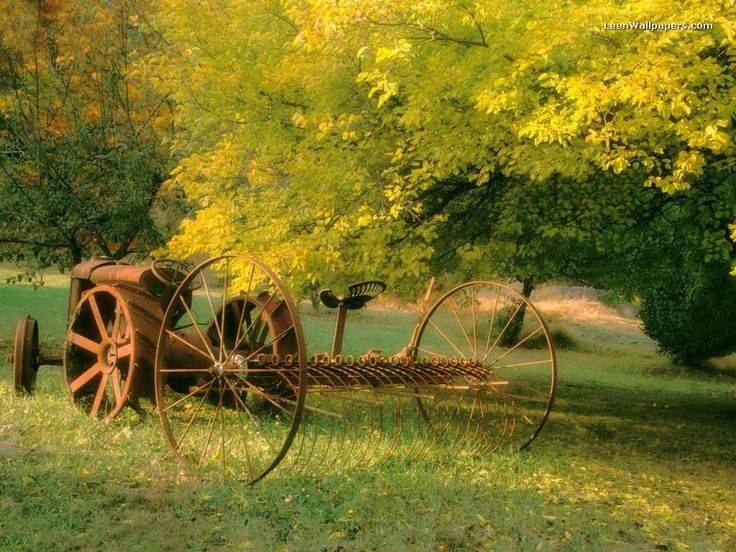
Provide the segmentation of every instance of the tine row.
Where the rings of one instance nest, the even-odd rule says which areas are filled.
[[[477,358],[463,358],[440,356],[424,356],[415,360],[404,354],[394,355],[389,357],[371,353],[355,357],[351,355],[344,356],[339,354],[334,356],[325,353],[312,355],[307,363],[307,367],[366,367],[408,368],[437,367],[463,367],[478,368],[482,365]],[[298,358],[291,354],[282,355],[276,354],[259,354],[248,364],[255,366],[267,366],[287,368],[298,368]]]

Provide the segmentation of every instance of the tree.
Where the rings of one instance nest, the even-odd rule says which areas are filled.
[[[613,229],[632,235],[663,225],[690,190],[698,190],[708,178],[720,179],[733,170],[736,150],[733,140],[736,16],[734,2],[633,2],[593,1],[584,3],[514,2],[344,2],[260,0],[245,9],[229,1],[198,5],[171,0],[157,21],[172,47],[153,63],[177,99],[182,134],[175,146],[182,159],[173,176],[199,209],[170,245],[180,255],[242,248],[264,256],[297,282],[334,279],[337,268],[347,277],[380,275],[409,293],[429,271],[498,273],[533,283],[555,276],[597,277],[591,259],[608,258],[621,244],[602,244],[602,236],[614,239]],[[703,250],[729,261],[734,255],[727,224],[736,220],[736,203],[718,204],[718,217],[703,211]],[[633,20],[707,22],[713,28],[664,31],[607,31],[604,22]],[[204,11],[218,34],[198,25]],[[635,218],[643,204],[647,218],[642,225]]]
[[[724,229],[733,215],[733,207],[736,203],[736,177],[706,170],[698,185],[668,198],[666,202],[657,194],[640,203],[635,218],[637,222],[625,231],[607,231],[604,238],[616,244],[616,248],[595,264],[595,270],[587,270],[588,281],[598,286],[622,292],[625,296],[641,298],[639,312],[644,331],[676,362],[693,366],[702,365],[706,360],[736,351],[736,334],[734,330],[736,317],[736,279],[729,275],[730,244],[723,239]]]
[[[130,0],[107,2],[60,2],[41,0],[33,2],[4,2],[0,14],[0,229],[0,257],[42,266],[77,263],[87,255],[103,254],[117,259],[161,245],[165,239],[155,219],[169,216],[172,206],[178,209],[181,203],[175,196],[161,198],[160,190],[167,174],[168,152],[161,139],[170,135],[171,107],[168,97],[154,92],[146,76],[137,69],[138,62],[155,50],[158,38],[146,29],[140,17],[144,4]]]
[[[728,266],[723,263],[711,263],[705,266],[698,262],[694,263],[685,257],[679,266],[661,270],[659,279],[643,291],[640,312],[645,332],[657,342],[661,350],[671,356],[675,362],[695,366],[703,365],[710,358],[728,355],[736,351],[736,334],[733,329],[736,324],[736,280],[728,274]]]

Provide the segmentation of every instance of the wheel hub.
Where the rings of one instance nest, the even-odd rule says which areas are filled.
[[[116,344],[111,341],[102,344],[100,355],[100,361],[103,368],[103,372],[110,373],[116,368],[118,357],[118,352]]]
[[[217,377],[221,377],[224,375],[225,369],[225,365],[220,362],[216,362],[211,369],[212,374],[216,376]]]
[[[229,359],[224,362],[216,362],[210,369],[210,373],[216,377],[224,377],[227,370],[240,370],[247,369],[247,363],[246,358],[239,354],[235,354]]]

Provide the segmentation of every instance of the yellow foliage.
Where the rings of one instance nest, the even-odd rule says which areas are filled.
[[[580,3],[486,1],[460,4],[443,0],[423,2],[358,0],[347,2],[257,0],[244,6],[232,0],[194,4],[183,0],[165,0],[157,22],[171,48],[150,62],[150,70],[160,77],[161,90],[174,91],[180,134],[173,145],[181,160],[172,177],[200,208],[172,244],[173,251],[244,249],[265,256],[296,282],[311,280],[339,265],[353,275],[377,267],[391,281],[427,273],[433,238],[442,229],[442,217],[424,218],[422,194],[430,184],[467,173],[477,186],[491,185],[495,173],[543,182],[557,176],[584,183],[595,172],[643,171],[646,183],[672,194],[696,185],[715,155],[735,163],[733,134],[736,16],[735,4],[712,0],[679,2],[594,0]],[[622,21],[713,21],[712,31],[607,31],[603,24]],[[205,12],[209,25],[200,25]]]

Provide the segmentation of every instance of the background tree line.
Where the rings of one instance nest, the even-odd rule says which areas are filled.
[[[112,2],[5,1],[0,12],[0,234],[0,258],[21,261],[30,269],[57,264],[67,266],[95,253],[119,259],[134,253],[146,254],[153,247],[163,245],[177,220],[174,213],[182,207],[181,198],[160,192],[170,170],[168,147],[172,129],[173,104],[166,95],[155,92],[149,77],[137,70],[139,61],[156,49],[158,38],[139,23],[137,14],[145,4],[124,0]]]
[[[140,3],[122,0],[103,3],[12,2],[2,17],[2,179],[0,235],[3,255],[45,263],[70,261],[96,251],[120,257],[162,246],[187,208],[192,210],[167,246],[175,256],[243,249],[263,257],[301,290],[368,277],[380,277],[405,296],[415,296],[429,274],[440,274],[449,282],[480,274],[520,280],[527,295],[546,280],[586,283],[639,299],[646,330],[675,358],[692,364],[736,350],[736,286],[729,272],[735,260],[731,226],[736,220],[735,149],[736,8],[733,2],[618,2],[598,0],[576,3],[437,0],[426,2],[279,0]],[[713,30],[682,32],[605,31],[604,21],[712,21]],[[176,193],[161,190],[184,190],[188,207]]]

